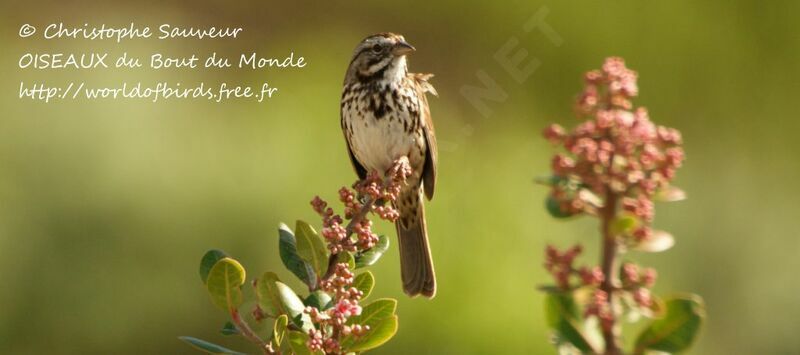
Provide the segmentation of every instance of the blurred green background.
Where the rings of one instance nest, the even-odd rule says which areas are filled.
[[[800,91],[800,2],[728,1],[563,1],[275,2],[101,2],[4,0],[0,7],[2,91],[0,105],[0,354],[192,354],[176,337],[189,334],[243,349],[253,349],[216,333],[226,317],[211,304],[196,271],[199,259],[208,248],[221,248],[243,261],[251,278],[267,270],[279,270],[283,279],[290,279],[277,257],[277,224],[299,218],[318,223],[308,203],[315,194],[334,200],[338,188],[354,179],[340,130],[338,111],[342,79],[354,45],[367,34],[383,31],[401,32],[419,51],[410,59],[411,71],[433,72],[440,98],[430,100],[440,144],[440,174],[436,197],[426,208],[440,288],[435,300],[407,299],[401,292],[396,247],[374,268],[378,283],[374,296],[399,298],[400,332],[378,354],[552,354],[542,313],[542,296],[535,286],[550,281],[541,266],[545,243],[565,246],[580,241],[588,247],[584,262],[596,262],[596,223],[589,218],[567,223],[550,219],[542,205],[547,189],[533,184],[532,177],[547,173],[552,149],[538,134],[550,121],[573,127],[572,101],[581,88],[581,73],[600,66],[605,56],[620,55],[640,74],[640,104],[648,107],[654,121],[682,130],[688,159],[676,182],[691,195],[687,201],[657,207],[656,227],[673,232],[678,244],[665,254],[631,256],[660,271],[657,293],[692,291],[705,297],[710,318],[691,354],[798,354],[800,244],[796,180],[800,179],[797,96]],[[306,57],[308,66],[300,70],[149,70],[21,70],[16,62],[26,52],[89,52],[146,55],[156,52],[172,55],[257,52],[265,56],[285,56],[291,51]],[[19,81],[108,85],[125,81],[260,85],[264,80],[280,89],[276,98],[260,104],[245,100],[224,102],[119,100],[35,102],[18,99]],[[51,23],[124,25],[239,26],[245,30],[237,40],[135,40],[118,44],[108,41],[21,39],[16,34],[23,23],[41,26]],[[541,64],[527,81],[518,84],[492,57],[513,36]],[[484,118],[458,91],[463,85],[478,85],[477,70],[486,71],[509,95],[503,102],[488,102],[493,114]],[[523,32],[522,25],[539,10],[548,12],[546,20],[564,41],[557,47],[541,31]],[[376,229],[394,236],[393,227],[382,223]]]

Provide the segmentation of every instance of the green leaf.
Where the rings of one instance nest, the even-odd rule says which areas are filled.
[[[545,203],[547,211],[549,212],[551,216],[561,219],[566,218],[573,216],[573,214],[561,210],[560,204],[551,194],[547,198]]]
[[[636,342],[636,354],[642,353],[646,350],[653,350],[674,353],[680,352],[689,348],[694,340],[705,318],[705,307],[701,298],[695,294],[673,298],[665,301],[666,313],[663,318],[655,320],[641,333]]]
[[[287,315],[283,314],[276,318],[274,323],[273,330],[273,340],[277,346],[280,346],[286,334],[288,327],[288,319]]]
[[[290,347],[294,355],[318,355],[325,354],[321,351],[311,352],[306,345],[309,339],[309,334],[297,331],[288,331],[288,339]]]
[[[659,318],[663,317],[666,313],[666,305],[665,301],[661,298],[655,295],[651,295],[652,301],[651,307],[647,308],[647,312],[646,316],[650,318]]]
[[[352,324],[364,324],[368,325],[373,321],[385,319],[394,314],[397,306],[397,299],[382,298],[374,301],[363,307],[361,314],[350,318]]]
[[[354,287],[363,293],[362,300],[367,298],[371,292],[374,286],[375,282],[374,276],[370,271],[366,271],[356,276],[352,285]]]
[[[309,316],[304,312],[305,306],[302,301],[290,287],[280,282],[276,281],[275,284],[279,293],[283,307],[286,311],[289,318],[293,320],[297,326],[301,327],[306,332],[311,329],[313,329],[313,325]]]
[[[580,315],[578,307],[572,296],[562,291],[560,292],[556,291],[547,293],[545,300],[545,315],[548,325],[553,328],[557,328],[559,324],[564,318],[573,319],[578,319]]]
[[[298,255],[311,265],[317,275],[324,275],[327,269],[328,253],[323,241],[311,225],[303,221],[297,220],[295,231],[297,243],[297,251]]]
[[[205,253],[201,260],[199,271],[201,279],[205,284],[208,277],[209,272],[216,262],[228,255],[223,251],[214,249]]]
[[[636,250],[646,252],[660,252],[665,251],[669,249],[675,244],[674,237],[669,233],[664,231],[654,230],[651,236],[635,245],[633,249]]]
[[[612,220],[610,226],[610,231],[612,235],[621,235],[629,233],[637,227],[640,221],[634,216],[630,214],[624,213],[619,215]]]
[[[534,180],[535,183],[548,186],[552,186],[556,185],[565,179],[566,178],[556,175],[550,175],[548,176],[543,176],[535,177]]]
[[[579,317],[580,317],[579,310],[572,296],[566,293],[547,293],[545,297],[545,316],[549,327],[555,331],[561,341],[568,342],[584,353],[599,353],[590,342],[580,326]]]
[[[655,199],[659,201],[670,202],[685,200],[687,197],[686,193],[681,189],[677,187],[671,185],[666,187],[659,190],[655,196]]]
[[[331,307],[331,303],[332,297],[324,291],[318,290],[311,293],[306,299],[304,303],[307,306],[318,308],[320,310],[325,310]]]
[[[345,263],[349,266],[347,267],[352,270],[356,268],[356,263],[355,258],[352,253],[345,251],[341,251],[343,252],[338,253],[336,259],[337,259],[337,263]]]
[[[245,281],[245,270],[239,262],[231,258],[226,257],[219,260],[211,269],[208,275],[206,286],[214,304],[220,308],[230,312],[235,311],[242,302],[242,297],[241,286]]]
[[[565,291],[564,289],[554,285],[539,285],[541,286],[537,286],[537,289],[543,292],[548,293],[562,293]]]
[[[281,301],[283,306],[287,313],[290,317],[294,317],[299,314],[303,313],[305,306],[301,300],[293,290],[288,286],[276,280],[275,284],[280,296]]]
[[[312,354],[306,345],[309,339],[309,334],[296,331],[288,331],[288,337],[289,343],[292,350],[295,355],[301,355]]]
[[[226,322],[220,331],[221,334],[226,335],[236,335],[240,334],[240,332],[236,326],[232,323],[230,322]]]
[[[356,324],[369,326],[370,330],[360,337],[355,337],[351,335],[344,338],[341,345],[348,352],[358,352],[368,350],[379,346],[387,341],[396,333],[398,325],[397,318],[394,313],[397,305],[397,301],[393,299],[378,299],[363,307],[362,311],[360,315],[351,317],[347,324]]]
[[[388,250],[390,244],[389,242],[389,238],[384,235],[380,235],[379,240],[373,247],[365,251],[360,253],[355,256],[355,269],[360,268],[372,265]]]
[[[349,337],[345,338],[343,348],[350,352],[360,352],[376,348],[382,345],[391,339],[396,334],[398,327],[398,318],[395,314],[371,325],[369,330],[362,336],[357,338]]]
[[[259,307],[270,316],[275,316],[287,313],[282,304],[280,293],[275,282],[279,281],[279,280],[276,274],[272,272],[265,272],[261,278],[256,282],[256,292]]]
[[[179,339],[187,343],[193,347],[201,351],[211,354],[238,355],[246,355],[243,353],[239,352],[225,348],[221,346],[196,338],[187,336],[180,336]]]
[[[301,258],[298,254],[296,240],[294,235],[285,224],[281,224],[279,228],[279,252],[284,266],[311,288],[315,285],[317,277],[312,266]]]

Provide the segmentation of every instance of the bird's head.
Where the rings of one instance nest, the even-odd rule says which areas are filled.
[[[406,60],[406,55],[414,51],[414,47],[405,41],[404,36],[392,33],[379,33],[366,38],[359,43],[354,52],[346,78],[346,82],[355,81],[365,81],[384,78],[398,78],[403,76],[407,73]]]

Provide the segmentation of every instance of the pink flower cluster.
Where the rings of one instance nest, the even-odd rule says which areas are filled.
[[[320,282],[322,290],[334,296],[333,300],[337,303],[332,307],[324,311],[314,307],[306,307],[305,312],[309,315],[316,328],[309,331],[309,339],[306,345],[311,351],[324,350],[325,353],[334,354],[341,352],[340,337],[349,335],[360,336],[366,333],[370,327],[366,325],[352,324],[348,325],[347,322],[350,317],[360,315],[362,310],[359,302],[364,293],[353,287],[354,276],[345,263],[337,263],[335,267],[335,271],[332,278]]]
[[[551,165],[555,181],[552,185],[551,196],[563,213],[569,215],[584,213],[596,214],[610,194],[620,197],[624,209],[642,222],[632,234],[640,238],[647,238],[652,232],[649,226],[654,217],[653,198],[657,192],[668,188],[684,158],[680,132],[674,129],[656,125],[650,120],[647,110],[641,107],[634,109],[631,100],[638,94],[637,73],[627,68],[622,58],[608,58],[601,69],[588,72],[585,77],[585,87],[577,102],[576,109],[579,115],[588,119],[569,132],[559,125],[551,125],[544,130],[543,136],[554,144],[561,145],[567,152],[554,155]]]
[[[323,227],[321,233],[325,239],[332,256],[344,252],[354,253],[372,248],[379,240],[378,235],[371,231],[372,223],[365,214],[371,211],[382,219],[393,222],[399,217],[399,212],[392,206],[412,172],[407,158],[401,158],[386,173],[385,180],[376,172],[371,172],[362,180],[355,182],[350,189],[343,187],[339,190],[339,200],[344,204],[344,218],[329,207],[327,202],[316,196],[311,202],[312,207],[322,218]],[[333,306],[324,310],[309,306],[305,310],[316,327],[309,331],[309,339],[306,345],[312,351],[321,350],[329,354],[341,353],[340,339],[345,336],[362,336],[370,329],[368,325],[346,324],[350,318],[361,314],[362,309],[359,303],[364,293],[352,286],[354,275],[346,263],[337,263],[329,277],[322,277],[319,281],[319,289],[332,296]],[[345,219],[351,221],[345,226]]]
[[[647,268],[641,271],[638,265],[630,263],[626,263],[622,265],[621,272],[621,276],[622,288],[632,293],[633,299],[640,307],[647,308],[651,307],[653,302],[650,290],[654,285],[657,277],[657,274],[655,270],[651,268]]]
[[[345,220],[353,220],[362,210],[364,201],[370,205],[370,212],[376,214],[382,219],[393,222],[399,217],[399,212],[392,206],[406,180],[412,173],[407,159],[403,158],[398,160],[387,172],[387,177],[385,181],[374,171],[369,173],[366,178],[353,184],[352,189],[342,187],[339,191],[339,200],[343,203]],[[371,230],[372,222],[363,215],[351,226],[352,230],[348,231],[341,216],[335,213],[329,205],[317,195],[311,202],[313,209],[322,217],[323,227],[321,233],[328,243],[328,247],[332,254],[337,254],[343,251],[354,252],[371,248],[378,242],[378,236]],[[350,237],[350,232],[355,233],[356,239]]]
[[[558,287],[562,290],[570,290],[577,287],[584,286],[590,286],[597,287],[602,283],[605,277],[600,267],[583,267],[576,269],[573,265],[574,259],[582,253],[582,246],[576,245],[560,253],[553,245],[548,245],[546,251],[545,268],[553,277]],[[571,282],[572,276],[576,276],[579,282],[577,285]]]
[[[646,309],[652,307],[654,302],[650,289],[654,286],[657,275],[654,269],[648,268],[641,271],[636,264],[628,263],[624,263],[620,269],[622,288],[613,290],[626,292],[631,297],[638,307]],[[591,296],[584,310],[584,317],[597,317],[602,328],[609,331],[613,327],[614,319],[608,292],[596,287],[592,292]]]
[[[591,287],[591,296],[584,309],[584,317],[597,317],[605,329],[609,329],[613,324],[613,315],[609,301],[609,293],[599,288],[606,278],[599,266],[574,268],[574,260],[582,253],[582,247],[578,244],[561,252],[552,245],[547,245],[546,250],[545,268],[553,277],[558,288],[563,291],[570,291],[580,287]],[[624,263],[620,269],[620,276],[621,286],[612,291],[617,292],[627,292],[640,308],[649,308],[654,304],[650,289],[654,286],[657,276],[656,270],[650,268],[640,269],[638,265],[631,263]]]
[[[355,246],[351,239],[348,237],[344,222],[341,216],[334,213],[333,209],[329,207],[326,201],[322,200],[319,196],[315,196],[311,203],[313,209],[322,217],[323,225],[321,233],[328,243],[327,246],[331,253],[336,254],[344,250],[355,251]]]
[[[663,250],[673,243],[670,235],[662,232],[654,232],[651,227],[655,217],[655,199],[673,201],[686,197],[682,191],[670,185],[684,159],[681,134],[675,129],[657,125],[651,121],[646,108],[634,106],[632,99],[638,95],[637,73],[627,68],[622,58],[607,58],[601,69],[586,72],[584,89],[577,99],[575,110],[581,121],[572,131],[555,124],[546,127],[542,133],[547,140],[563,149],[551,159],[551,176],[545,180],[551,190],[547,202],[547,211],[559,218],[582,214],[598,217],[601,228],[601,266],[576,268],[573,264],[581,251],[580,244],[561,252],[550,245],[546,249],[545,267],[555,281],[556,291],[548,287],[547,291],[570,295],[581,302],[584,318],[595,318],[600,326],[605,348],[604,354],[621,354],[620,327],[616,326],[622,315],[651,317],[661,307],[651,291],[657,277],[655,270],[627,262],[619,265],[618,260],[629,247],[655,252]]]
[[[584,310],[584,317],[588,318],[593,316],[597,318],[600,322],[601,327],[605,330],[610,330],[613,326],[614,322],[614,318],[609,299],[608,293],[598,288],[593,291],[589,300]]]

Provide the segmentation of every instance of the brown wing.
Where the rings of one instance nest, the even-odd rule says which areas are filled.
[[[341,124],[342,130],[345,140],[347,151],[353,167],[359,178],[363,180],[367,176],[367,171],[358,161],[353,152],[350,145],[350,140],[348,136],[348,131],[345,126],[345,122],[343,112],[341,112]]]
[[[350,159],[355,171],[360,179],[362,180],[365,178],[367,174],[367,170],[358,162],[351,149],[348,142],[347,146],[348,152]]]
[[[433,123],[426,95],[428,92],[434,95],[438,95],[436,91],[428,81],[434,74],[410,74],[415,82],[420,102],[420,112],[424,130],[427,148],[426,153],[426,158],[422,173],[424,190],[426,195],[429,200],[433,198],[436,178],[437,160],[437,146]]]

